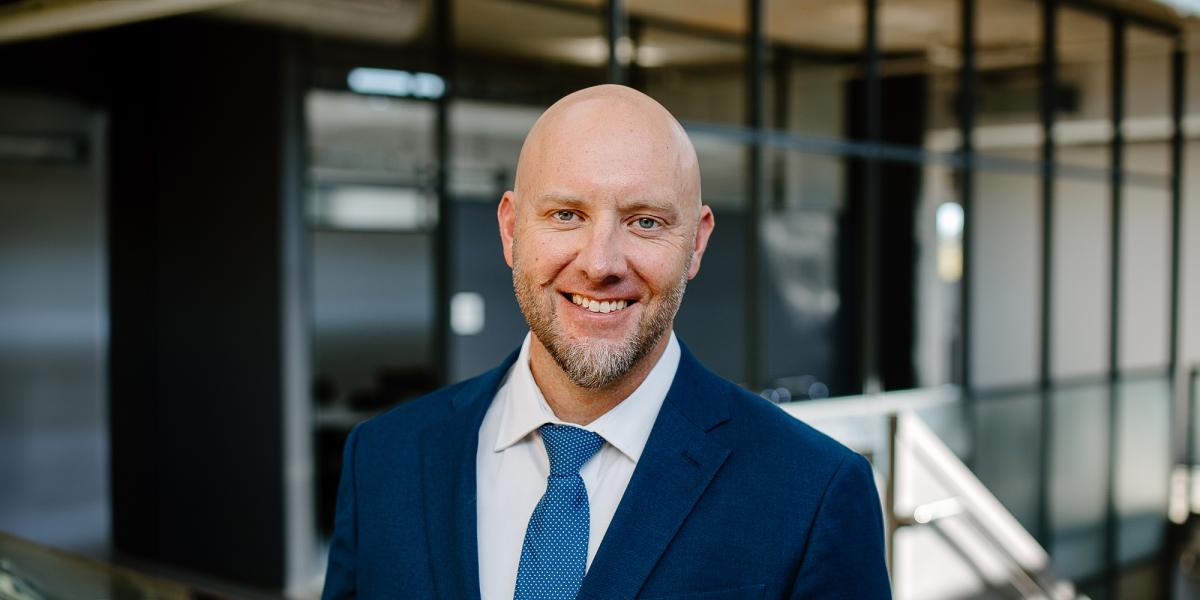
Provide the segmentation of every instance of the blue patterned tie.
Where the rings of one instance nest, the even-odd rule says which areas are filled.
[[[546,491],[533,512],[527,528],[518,569],[514,600],[574,599],[580,589],[585,572],[589,536],[590,514],[586,487],[578,471],[604,444],[604,438],[594,433],[574,426],[547,424],[539,428],[549,458],[550,470]]]

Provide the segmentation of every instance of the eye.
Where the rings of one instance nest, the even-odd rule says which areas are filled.
[[[660,226],[659,220],[649,217],[642,217],[636,220],[636,224],[638,228],[646,230],[654,229]]]
[[[569,210],[558,210],[553,213],[554,220],[562,222],[569,222],[575,219],[575,213]]]

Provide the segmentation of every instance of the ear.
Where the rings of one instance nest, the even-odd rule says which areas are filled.
[[[513,191],[506,191],[500,201],[497,211],[497,215],[500,235],[504,257],[507,264],[511,268],[513,264],[512,245],[516,216],[515,195]]]
[[[699,222],[697,228],[694,241],[694,251],[693,258],[688,275],[689,280],[695,278],[699,271],[703,256],[712,233],[715,227],[715,219],[711,209],[708,205],[702,205]]]

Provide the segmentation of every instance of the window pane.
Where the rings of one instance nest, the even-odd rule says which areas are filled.
[[[1117,448],[1115,499],[1118,523],[1118,561],[1125,564],[1154,556],[1161,546],[1167,517],[1168,487],[1171,472],[1170,443],[1171,433],[1170,384],[1164,376],[1148,379],[1125,380],[1118,385]]]
[[[506,0],[457,0],[454,7],[455,53],[455,92],[458,97],[498,100],[536,105],[548,105],[570,91],[605,82],[608,51],[601,18],[598,12],[567,6],[553,6]]]
[[[961,301],[964,220],[958,170],[938,165],[926,165],[923,169],[921,188],[914,238],[918,244],[917,254],[916,287],[917,324],[915,358],[918,387],[928,387],[959,382],[962,362]]]
[[[994,493],[1026,530],[1036,533],[1039,517],[1039,499],[1040,486],[1038,474],[1042,440],[1040,434],[1040,397],[1035,392],[978,398],[975,407],[976,454],[972,470],[985,486]]]
[[[1110,250],[1110,202],[1107,184],[1093,181],[1057,178],[1054,190],[1052,290],[1051,375],[1056,378],[1104,375],[1108,369],[1110,290],[1109,264]]]
[[[432,346],[433,329],[433,283],[432,228],[436,226],[432,174],[434,104],[427,102],[367,96],[341,92],[311,91],[305,105],[308,140],[308,214],[312,316],[313,389],[316,402],[317,506],[321,531],[331,532],[341,461],[341,448],[350,429],[358,422],[391,405],[428,391],[434,384]]]
[[[1172,39],[1142,28],[1130,26],[1126,32],[1126,55],[1125,118],[1122,125],[1122,130],[1128,143],[1125,153],[1125,169],[1134,172],[1166,176],[1170,171],[1170,96]]]
[[[686,294],[675,323],[675,331],[704,364],[719,374],[735,382],[745,382],[746,329],[745,324],[745,252],[746,228],[744,207],[747,148],[743,145],[713,136],[690,133],[697,151],[701,170],[703,201],[713,208],[716,226],[703,259],[699,275],[688,284]]]
[[[1119,307],[1119,362],[1121,370],[1165,368],[1168,357],[1168,322],[1170,273],[1169,244],[1170,204],[1169,195],[1165,190],[1149,187],[1126,185],[1122,199]]]
[[[973,272],[971,328],[972,332],[971,370],[973,385],[979,387],[1033,383],[1038,378],[1040,317],[1040,181],[1036,176],[980,171],[975,176],[975,209],[969,269]]]
[[[846,158],[780,151],[769,154],[772,166],[771,186],[760,226],[763,260],[761,291],[763,345],[760,352],[764,379],[771,388],[784,388],[794,400],[858,393],[857,340],[854,335],[844,333],[860,319],[855,307],[844,302],[848,286],[858,287],[852,275],[859,272],[855,259],[842,251],[846,244],[855,243],[843,233],[847,183]]]
[[[1095,13],[1060,7],[1057,13],[1058,23],[1058,42],[1056,53],[1058,82],[1055,97],[1055,158],[1058,163],[1106,169],[1111,164],[1110,147],[1112,137],[1111,114],[1111,72],[1112,28],[1109,20]]]
[[[511,271],[504,260],[499,242],[496,209],[501,196],[513,186],[518,156],[527,132],[544,110],[545,106],[458,99],[450,105],[452,152],[450,171],[452,264],[448,266],[452,298],[470,298],[468,305],[451,303],[451,321],[457,316],[475,321],[475,327],[452,329],[448,341],[450,380],[461,380],[492,368],[520,344],[528,328],[513,295]]]
[[[862,3],[796,2],[781,0],[766,0],[765,5],[765,33],[770,46],[766,101],[767,109],[766,120],[772,127],[804,134],[835,138],[844,137],[849,120],[855,117],[847,114],[850,96],[849,83],[861,76],[864,18]]]
[[[1056,570],[1067,578],[1077,579],[1098,573],[1104,565],[1104,544],[1108,478],[1106,434],[1109,422],[1108,385],[1055,389],[1050,396],[1051,408],[1050,484],[1049,497],[1052,535],[1049,547]]]
[[[631,29],[636,66],[630,73],[630,82],[660,102],[682,121],[718,122],[740,124],[746,120],[746,55],[744,43],[739,39],[717,38],[646,25]]]
[[[1040,158],[1036,150],[1041,142],[1039,111],[1040,87],[1039,67],[1042,53],[1042,24],[1040,4],[1026,0],[989,0],[976,2],[976,35],[978,84],[975,108],[977,128],[974,142],[979,153],[1003,156],[1017,156],[1024,160],[1036,160]]]

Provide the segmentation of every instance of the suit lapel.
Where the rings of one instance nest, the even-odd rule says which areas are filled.
[[[679,368],[637,466],[583,583],[578,599],[634,598],[681,525],[730,453],[729,449],[712,439],[707,432],[729,418],[725,383],[702,367],[686,348],[682,348]]]
[[[424,429],[421,434],[424,510],[435,588],[439,597],[454,598],[476,598],[480,597],[478,571],[476,480],[476,457],[479,427],[503,377],[515,360],[518,353],[514,352],[498,367],[463,388],[451,401],[451,415]]]

